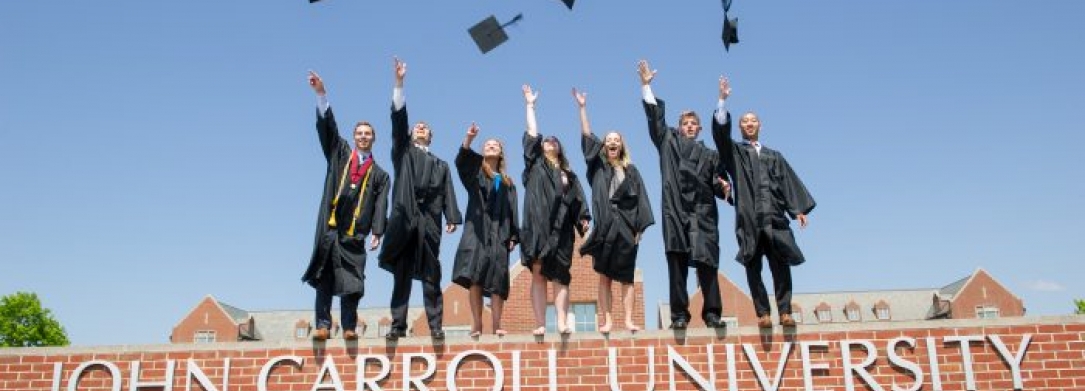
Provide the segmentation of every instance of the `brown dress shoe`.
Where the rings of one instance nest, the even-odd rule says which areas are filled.
[[[773,326],[770,315],[763,315],[758,317],[758,327],[761,328],[772,328]]]
[[[795,327],[796,325],[796,321],[792,318],[791,314],[781,314],[780,317],[780,325],[786,327]]]
[[[353,330],[346,330],[343,334],[344,341],[345,340],[356,340],[359,338],[357,333]]]
[[[319,328],[313,332],[311,336],[313,340],[319,341],[323,341],[328,339],[330,334],[328,328]]]

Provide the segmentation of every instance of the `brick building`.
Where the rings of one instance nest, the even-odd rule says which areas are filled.
[[[1012,292],[981,268],[970,275],[939,288],[837,292],[794,293],[792,303],[793,316],[800,325],[839,323],[917,321],[936,319],[960,319],[1018,317],[1025,315],[1025,308],[1022,299]],[[757,321],[751,298],[732,281],[722,274],[718,274],[723,302],[725,320],[733,325],[744,326],[755,325]],[[703,321],[698,316],[704,301],[699,288],[690,298],[690,313],[695,315],[691,321],[691,327],[703,327]],[[670,326],[669,304],[663,302],[659,307],[659,327],[664,329]],[[769,298],[775,314],[774,298]]]
[[[174,327],[169,341],[176,343],[304,339],[309,337],[313,315],[311,310],[263,311],[247,311],[218,301],[209,294]],[[598,274],[592,269],[592,260],[574,251],[571,273],[569,322],[573,324],[575,332],[596,331],[599,319],[597,315]],[[510,270],[510,292],[502,318],[502,327],[510,333],[528,334],[534,327],[534,316],[530,301],[531,272],[516,260]],[[471,316],[467,290],[454,283],[444,288],[444,329],[448,337],[466,336],[470,333]],[[359,335],[363,338],[382,338],[391,320],[388,307],[359,309]],[[642,273],[638,268],[634,281],[634,322],[645,329],[645,311]],[[430,335],[424,309],[411,307],[408,313],[411,326],[409,335]],[[612,286],[613,299],[612,312],[616,332],[621,330],[623,306],[619,283]],[[551,284],[548,294],[547,326],[550,332],[556,332],[556,314],[553,304],[553,288]],[[482,317],[485,333],[492,333],[491,315],[487,304]],[[338,311],[333,309],[333,337],[338,336]],[[579,248],[581,241],[578,237],[574,248]]]

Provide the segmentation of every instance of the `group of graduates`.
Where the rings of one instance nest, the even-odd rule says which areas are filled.
[[[478,152],[472,146],[480,128],[472,122],[453,163],[468,197],[465,216],[460,214],[449,165],[430,152],[432,131],[426,122],[409,123],[403,87],[407,64],[395,58],[392,112],[392,177],[372,159],[376,131],[369,122],[357,122],[353,130],[353,147],[341,136],[321,78],[311,71],[307,80],[318,97],[316,128],[327,166],[312,255],[302,279],[316,289],[314,340],[330,338],[332,297],[339,296],[344,340],[357,339],[357,308],[364,291],[366,253],[380,247],[379,266],[394,275],[391,303],[392,323],[385,337],[393,341],[408,334],[407,309],[413,280],[422,282],[425,310],[433,339],[443,339],[440,246],[442,231],[452,233],[464,225],[450,280],[469,290],[473,321],[470,335],[477,338],[482,332],[483,297],[490,297],[493,333],[502,337],[501,317],[509,292],[509,255],[519,245],[522,265],[532,272],[531,298],[538,335],[546,333],[547,283],[554,283],[557,329],[563,334],[572,332],[566,321],[575,235],[586,235],[579,253],[593,257],[593,269],[599,273],[599,307],[603,317],[599,332],[611,332],[611,287],[615,280],[621,285],[626,330],[640,330],[633,320],[633,283],[638,247],[645,230],[655,222],[643,177],[632,161],[622,133],[608,132],[602,140],[592,133],[586,109],[587,94],[572,90],[581,121],[581,144],[587,168],[586,179],[592,190],[591,206],[558,138],[538,133],[534,105],[539,94],[523,85],[527,124],[523,139],[523,218],[518,211],[519,190],[508,171],[504,145],[499,139],[487,139]],[[677,129],[667,126],[663,101],[654,96],[650,85],[656,74],[644,60],[638,65],[650,138],[658,150],[662,182],[662,220],[670,287],[671,328],[684,330],[690,322],[687,275],[694,267],[705,300],[701,316],[708,327],[724,328],[718,279],[719,245],[717,197],[736,207],[737,260],[744,264],[760,327],[772,327],[768,295],[761,279],[762,258],[767,258],[772,273],[780,324],[792,327],[790,266],[804,262],[788,222],[794,218],[804,229],[815,202],[780,153],[759,144],[760,123],[753,112],[741,116],[741,143],[731,140],[731,117],[723,105],[731,90],[727,78],[720,78],[718,107],[713,116],[712,133],[715,151],[697,138],[701,130],[699,116],[689,111],[681,113]]]

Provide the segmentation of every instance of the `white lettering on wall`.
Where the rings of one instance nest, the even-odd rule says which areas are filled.
[[[890,363],[902,368],[911,373],[915,380],[912,386],[908,388],[899,387],[895,379],[891,385],[893,391],[918,391],[924,382],[924,374],[919,365],[914,362],[903,359],[896,352],[898,345],[902,344],[906,344],[908,349],[914,351],[916,344],[915,338],[905,337],[899,337],[889,341],[887,345],[887,353]]]
[[[1031,339],[1032,334],[1024,334],[1022,338],[1017,354],[1012,354],[1002,341],[1000,336],[996,335],[989,335],[988,338],[992,343],[1005,362],[1010,365],[1014,389],[1019,390],[1023,390],[1023,384],[1020,367],[1023,360]]]
[[[829,368],[829,363],[811,363],[811,348],[818,347],[828,349],[828,342],[824,341],[804,341],[800,343],[800,355],[802,360],[804,388],[805,391],[826,391],[827,389],[814,390],[813,381],[813,370],[819,370],[827,371]]]
[[[195,378],[197,385],[204,391],[220,391],[214,386],[210,380],[198,365],[195,360],[189,358],[186,363],[186,384],[185,391],[192,391],[192,380]],[[224,364],[222,386],[221,391],[228,391],[230,365],[230,358],[225,358]]]
[[[480,350],[468,350],[456,355],[449,364],[446,370],[446,386],[449,391],[459,391],[456,382],[456,373],[463,359],[471,355],[477,355],[486,358],[490,363],[495,373],[494,378],[494,384],[491,391],[499,391],[503,388],[504,380],[504,376],[503,367],[499,360],[491,353]]]
[[[668,346],[668,359],[670,391],[676,391],[675,378],[675,365],[681,367],[686,374],[704,391],[716,391],[714,381],[710,381],[706,379],[698,372],[694,368],[686,359],[677,353],[672,346]],[[714,380],[715,376],[715,371],[711,363],[711,345],[709,345],[708,355],[710,362],[708,369],[711,378]]]
[[[884,391],[884,389],[871,375],[866,368],[872,365],[876,359],[876,349],[873,344],[868,340],[845,340],[840,342],[842,362],[844,368],[845,386],[847,391],[854,391],[854,378],[853,374],[858,374],[861,379],[874,391]],[[867,356],[858,364],[853,364],[851,360],[851,345],[861,346],[866,350]]]
[[[94,360],[92,361],[85,362],[75,369],[69,379],[68,391],[77,391],[78,382],[84,372],[89,368],[96,366],[101,366],[106,368],[110,374],[112,380],[111,391],[121,391],[121,376],[120,369],[114,364],[112,362],[100,360]]]
[[[948,336],[943,340],[948,343],[955,342],[960,343],[961,355],[963,362],[963,368],[965,373],[966,385],[966,390],[971,391],[976,391],[976,387],[975,378],[973,370],[972,360],[970,346],[971,342],[982,342],[983,338],[979,336]]]
[[[777,391],[781,381],[786,364],[788,360],[792,344],[789,342],[783,343],[783,349],[777,368],[775,377],[770,384],[768,378],[758,357],[757,357],[755,348],[750,344],[743,344],[743,349],[752,368],[755,374],[759,384],[762,389],[768,391]]]
[[[267,382],[273,368],[281,362],[286,362],[300,369],[304,363],[304,358],[296,356],[279,356],[270,360],[262,367],[257,380],[257,387],[258,391],[268,391]]]
[[[318,373],[313,385],[310,391],[324,390],[345,391],[339,374],[334,361],[333,357],[329,355],[324,357],[324,361]],[[331,383],[324,383],[325,378],[330,378]]]
[[[357,359],[357,363],[356,378],[358,379],[359,387],[358,391],[365,391],[367,388],[374,391],[382,391],[377,382],[385,378],[390,374],[391,368],[391,364],[389,359],[382,355],[370,354],[360,355]],[[380,369],[375,377],[366,377],[367,361],[371,359],[376,360],[380,365]]]
[[[434,354],[430,353],[405,353],[403,357],[403,391],[409,391],[412,385],[420,391],[429,391],[429,387],[424,384],[424,380],[433,376],[436,371],[436,358]],[[416,358],[421,358],[425,363],[425,370],[420,376],[410,376],[411,363]]]
[[[175,364],[175,360],[167,360],[165,376],[165,380],[156,382],[148,381],[141,381],[140,370],[141,362],[137,360],[130,362],[130,372],[129,391],[136,391],[141,388],[161,388],[165,391],[172,391],[173,387],[173,380]]]
[[[618,378],[618,348],[614,347],[610,347],[608,356],[609,374],[608,379],[611,391],[622,391]],[[655,387],[655,379],[654,346],[647,346],[648,363],[647,366],[648,378],[648,382],[646,386],[646,391],[653,391]]]
[[[926,340],[927,355],[931,373],[932,391],[943,391],[940,374],[940,370],[936,343],[934,337],[927,337]]]

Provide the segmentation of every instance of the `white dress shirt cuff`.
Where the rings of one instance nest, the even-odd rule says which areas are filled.
[[[326,96],[327,95],[318,95],[318,104],[319,114],[321,117],[325,116],[327,112],[330,107],[330,104]]]
[[[724,99],[720,99],[717,104],[717,108],[714,114],[716,122],[720,124],[724,123],[726,119],[725,101]]]
[[[643,98],[646,103],[653,105],[657,105],[657,102],[653,93],[650,85],[643,85],[642,88]]]
[[[402,109],[405,105],[405,99],[403,89],[399,87],[395,87],[393,91],[393,100],[394,110],[398,111],[398,110]]]

